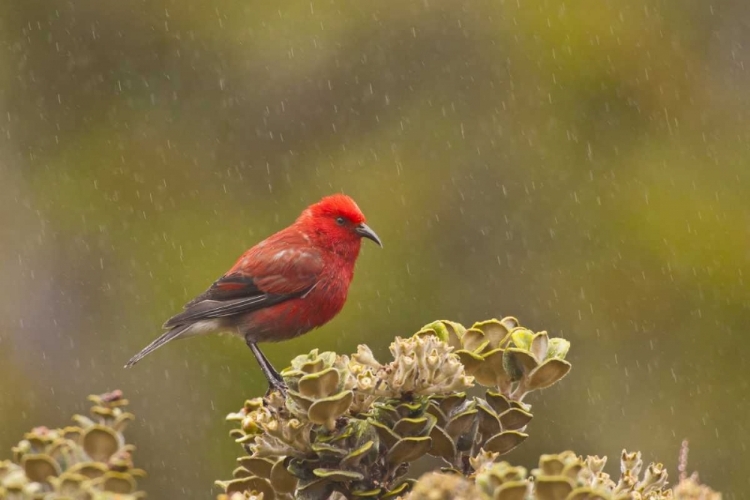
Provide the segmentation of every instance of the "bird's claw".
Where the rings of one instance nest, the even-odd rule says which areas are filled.
[[[269,381],[269,386],[264,396],[264,399],[268,400],[274,391],[280,392],[281,397],[286,398],[287,392],[287,385],[282,381],[273,380],[275,381]]]

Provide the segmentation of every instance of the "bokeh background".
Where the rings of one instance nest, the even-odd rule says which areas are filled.
[[[532,398],[535,410],[530,439],[507,458],[531,467],[540,453],[567,450],[617,456],[623,447],[643,450],[646,459],[666,462],[674,476],[681,439],[690,439],[690,468],[729,498],[744,498],[750,490],[748,347],[750,256],[750,116],[750,10],[743,0],[440,1],[434,0],[377,2],[198,0],[28,0],[0,2],[0,448],[2,457],[31,425],[66,425],[71,413],[86,411],[85,395],[123,388],[139,418],[130,433],[138,464],[151,472],[144,484],[152,499],[211,498],[213,479],[228,478],[240,449],[228,438],[223,416],[266,388],[249,350],[234,338],[214,337],[174,343],[126,372],[122,363],[159,333],[161,322],[216,279],[244,249],[292,221],[305,206],[332,192],[352,194],[386,244],[383,250],[365,242],[347,307],[331,324],[302,338],[264,348],[277,366],[314,347],[347,353],[366,341],[383,357],[392,336],[407,335],[437,317],[465,322],[512,314],[528,326],[571,339],[573,371],[561,384]]]

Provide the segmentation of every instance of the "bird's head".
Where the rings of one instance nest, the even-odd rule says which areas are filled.
[[[297,223],[302,225],[310,237],[315,238],[319,244],[341,249],[348,247],[355,250],[355,257],[360,245],[361,238],[368,238],[382,247],[382,243],[378,236],[365,222],[365,217],[353,199],[343,194],[336,194],[326,197],[306,209],[300,216]]]

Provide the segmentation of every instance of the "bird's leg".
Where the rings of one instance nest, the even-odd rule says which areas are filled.
[[[265,356],[260,350],[255,342],[249,340],[245,341],[253,353],[259,365],[269,384],[269,390],[266,395],[275,389],[280,391],[282,394],[286,394],[286,386],[281,375],[277,372]]]

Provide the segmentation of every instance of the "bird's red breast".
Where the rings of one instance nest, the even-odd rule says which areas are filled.
[[[269,295],[302,295],[236,318],[239,330],[253,336],[257,342],[282,341],[303,334],[328,322],[340,312],[346,300],[361,242],[360,238],[339,238],[302,219],[291,226],[273,235],[245,252],[234,265],[216,285],[217,289],[228,295],[242,295],[248,293],[243,288],[243,282]]]

